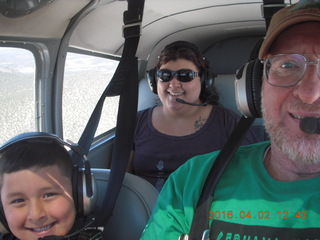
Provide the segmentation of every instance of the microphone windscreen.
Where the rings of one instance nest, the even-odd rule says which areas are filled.
[[[300,125],[299,125],[301,130],[306,133],[313,134],[320,134],[320,119],[315,117],[305,117],[300,120]]]

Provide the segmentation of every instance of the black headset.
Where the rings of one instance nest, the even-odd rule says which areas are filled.
[[[27,132],[19,135],[11,139],[4,144],[0,148],[0,153],[6,150],[10,147],[17,143],[26,142],[34,142],[51,144],[54,143],[59,145],[63,147],[67,147],[82,158],[82,166],[79,166],[79,164],[73,163],[72,184],[72,188],[75,207],[77,214],[78,218],[87,216],[93,213],[96,205],[97,199],[97,188],[95,179],[91,171],[90,164],[80,146],[76,144],[70,144],[64,141],[57,136],[49,133],[39,132]],[[5,216],[2,205],[1,203],[0,216],[0,232],[4,234],[9,232],[9,228]]]
[[[257,57],[260,47],[262,43],[263,39],[262,38],[258,40],[251,53],[251,60],[246,63],[237,70],[235,84],[235,91],[236,101],[238,109],[244,116],[258,118],[262,118],[261,107],[261,89],[262,85],[263,65]]]
[[[210,69],[203,69],[200,76],[201,78],[201,91],[200,95],[208,96],[212,95],[212,91],[214,88],[214,78],[217,76],[212,72],[208,70]],[[165,51],[171,48],[186,48],[191,50],[201,56],[202,55],[199,50],[197,46],[189,42],[183,41],[176,41],[166,46],[163,51]],[[156,78],[157,67],[155,67],[147,71],[147,78],[152,92],[156,94],[158,94],[157,89],[157,76]]]

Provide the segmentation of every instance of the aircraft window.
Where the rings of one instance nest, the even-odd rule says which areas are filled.
[[[77,142],[79,139],[84,129],[93,110],[101,95],[110,81],[118,65],[118,61],[99,57],[69,52],[67,55],[65,71],[62,108],[63,114],[63,124],[64,138]],[[105,100],[100,122],[96,132],[96,136],[109,130],[115,127],[116,125],[119,97],[107,97]]]
[[[35,94],[34,96],[35,88],[35,60],[33,55],[29,50],[17,48],[4,47],[0,47],[0,114],[0,145],[14,136],[22,132],[31,131],[35,131],[36,126],[35,123],[35,109],[34,105],[35,101]]]

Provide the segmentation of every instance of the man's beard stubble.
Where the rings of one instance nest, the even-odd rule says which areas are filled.
[[[265,104],[263,99],[265,99],[262,92],[262,101],[261,108],[265,126],[266,130],[270,137],[271,142],[275,144],[287,158],[291,159],[293,163],[301,168],[304,168],[315,164],[320,163],[320,135],[302,133],[298,136],[294,136],[292,131],[288,129],[283,121],[278,122],[271,118],[268,113],[271,109],[269,111],[267,104]],[[301,109],[301,103],[293,103],[293,106],[298,108],[299,104]]]

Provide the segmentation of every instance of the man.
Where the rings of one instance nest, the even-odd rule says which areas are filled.
[[[274,15],[258,56],[264,64],[264,71],[262,85],[262,111],[266,129],[270,136],[270,141],[242,147],[241,146],[225,170],[215,190],[209,216],[210,228],[210,239],[276,239],[281,240],[286,239],[319,239],[320,233],[320,148],[320,134],[312,134],[303,132],[299,126],[302,118],[311,117],[316,121],[320,116],[320,4],[316,1],[301,1],[301,2],[281,10]],[[198,199],[205,180],[218,152],[208,154],[195,157],[180,168],[170,177],[159,196],[157,205],[141,239],[156,239],[177,240],[180,235],[189,233]]]

